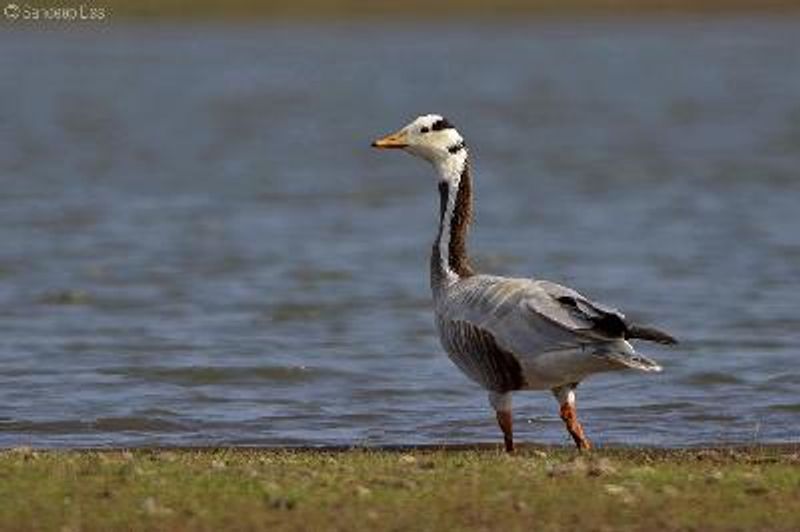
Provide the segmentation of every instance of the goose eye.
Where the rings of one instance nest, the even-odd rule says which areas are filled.
[[[430,131],[428,127],[422,127],[420,131],[422,133],[426,133]]]

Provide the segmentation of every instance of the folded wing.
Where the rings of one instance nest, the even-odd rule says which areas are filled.
[[[630,324],[622,313],[617,310],[592,301],[572,289],[547,281],[486,276],[477,276],[463,280],[460,284],[441,305],[440,314],[448,319],[468,322],[493,334],[499,342],[516,352],[542,352],[636,338],[664,343],[676,343],[673,338],[660,330]]]

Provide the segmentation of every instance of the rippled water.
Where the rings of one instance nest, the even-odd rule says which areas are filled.
[[[517,26],[423,25],[136,27],[115,26],[96,31],[0,32],[0,181],[0,444],[58,446],[181,444],[390,444],[498,441],[498,433],[483,392],[460,375],[442,353],[433,330],[426,269],[438,201],[430,169],[406,155],[370,151],[368,142],[422,112],[439,111],[460,127],[473,149],[478,209],[471,243],[480,269],[503,274],[530,275],[565,282],[642,320],[660,324],[684,341],[678,349],[644,348],[666,367],[658,376],[629,373],[597,376],[581,385],[578,399],[587,430],[598,443],[689,445],[697,443],[795,441],[800,437],[800,217],[800,19],[675,20],[671,21],[560,21]],[[567,443],[553,399],[546,393],[518,393],[516,403],[519,440]]]

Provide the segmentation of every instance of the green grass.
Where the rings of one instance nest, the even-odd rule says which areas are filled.
[[[311,450],[170,450],[45,452],[22,449],[0,452],[0,529],[5,530],[436,530],[795,530],[800,529],[800,455],[798,447],[677,451],[610,449],[581,456],[570,449],[524,448],[512,457],[493,448],[457,449],[315,451]]]

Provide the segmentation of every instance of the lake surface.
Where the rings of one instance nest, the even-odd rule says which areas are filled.
[[[519,25],[448,25],[108,26],[0,32],[0,405],[0,445],[66,446],[391,444],[500,442],[484,392],[464,378],[443,354],[434,331],[426,266],[439,206],[431,168],[404,154],[372,151],[368,142],[422,113],[440,112],[457,125],[472,149],[477,205],[471,247],[479,270],[564,282],[638,320],[659,325],[683,340],[676,349],[640,346],[666,368],[662,374],[623,373],[594,376],[579,387],[579,412],[597,444],[681,445],[798,441],[800,432],[800,18],[560,21]],[[517,440],[568,444],[553,398],[544,391],[516,394]]]

